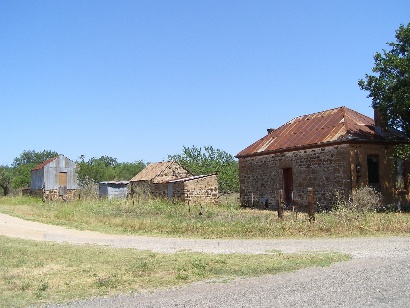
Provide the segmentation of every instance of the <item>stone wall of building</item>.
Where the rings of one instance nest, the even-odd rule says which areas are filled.
[[[217,175],[210,175],[205,177],[181,182],[177,182],[173,183],[173,197],[182,200],[186,203],[193,204],[218,204],[218,188]]]
[[[240,197],[242,206],[254,206],[265,205],[265,200],[268,200],[269,206],[277,206],[279,199],[279,191],[284,188],[283,169],[291,168],[293,176],[293,199],[295,203],[300,204],[306,203],[307,193],[307,188],[314,188],[315,202],[323,203],[327,203],[336,189],[342,192],[351,191],[350,150],[348,145],[335,145],[321,148],[314,148],[268,155],[248,157],[239,159],[240,184]]]
[[[131,198],[145,197],[164,198],[168,196],[168,184],[166,183],[153,183],[149,181],[136,181],[130,183],[131,187]]]
[[[403,182],[400,186],[398,182],[398,171],[397,161],[394,157],[394,145],[362,144],[355,144],[350,147],[352,160],[351,158],[352,189],[363,187],[368,185],[372,186],[381,193],[383,200],[382,199],[383,204],[397,203],[399,201],[405,203],[409,203],[409,194],[408,190],[409,186],[409,179],[408,174],[409,168],[403,165]],[[375,157],[378,161],[379,185],[373,185],[369,183],[368,172],[368,166],[367,159],[370,157]]]
[[[382,195],[384,204],[401,201],[408,202],[409,198],[408,188],[409,184],[409,176],[405,176],[405,189],[398,190],[396,183],[397,166],[392,158],[393,150],[393,145],[367,144],[344,144],[314,148],[268,155],[239,158],[240,180],[240,196],[242,206],[262,206],[263,201],[268,200],[269,205],[277,206],[279,198],[279,191],[284,188],[283,170],[291,167],[293,176],[293,199],[295,205],[302,205],[307,203],[307,188],[313,188],[314,192],[315,204],[319,203],[323,207],[329,207],[335,200],[336,193],[345,198],[351,195],[354,189],[370,185],[368,174],[368,157],[376,157],[378,161],[378,168],[379,184],[374,186]]]
[[[218,204],[218,189],[217,174],[193,179],[188,178],[177,181],[161,183],[143,182],[144,181],[136,182],[131,182],[131,198],[137,198],[141,196],[157,198],[170,198],[192,204],[197,203]]]

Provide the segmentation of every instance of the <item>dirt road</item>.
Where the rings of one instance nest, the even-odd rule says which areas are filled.
[[[277,250],[285,252],[312,251],[338,251],[352,254],[354,260],[335,264],[327,268],[311,268],[291,273],[256,278],[240,279],[229,282],[197,283],[179,288],[132,295],[122,295],[117,297],[97,298],[69,304],[63,307],[227,307],[400,307],[410,307],[410,296],[407,289],[410,284],[410,237],[327,239],[287,240],[214,240],[112,235],[89,231],[82,231],[27,221],[6,215],[0,213],[0,235],[39,241],[66,242],[79,245],[84,244],[104,245],[115,248],[130,248],[167,253],[172,253],[182,250],[215,253],[234,253],[257,254]]]
[[[278,250],[289,253],[303,251],[336,251],[350,253],[355,257],[378,256],[384,256],[387,250],[398,253],[409,253],[395,248],[406,246],[410,248],[410,237],[368,238],[313,239],[291,240],[274,239],[270,240],[191,239],[181,238],[166,238],[139,236],[114,235],[91,231],[83,231],[57,226],[28,221],[0,213],[0,234],[5,236],[39,241],[64,242],[75,244],[90,244],[103,245],[115,248],[131,248],[166,253],[173,253],[182,250],[212,253],[234,253],[259,254],[274,250]]]

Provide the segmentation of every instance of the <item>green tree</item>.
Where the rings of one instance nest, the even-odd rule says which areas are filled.
[[[79,168],[78,169],[78,177],[80,185],[84,186],[93,183],[97,183],[102,181],[121,180],[130,180],[131,178],[145,167],[145,165],[142,161],[138,161],[134,163],[119,163],[116,158],[114,158],[107,156],[102,156],[99,158],[94,157],[86,161],[84,156],[80,156],[80,160],[77,164]]]
[[[13,177],[13,170],[11,167],[2,165],[1,167],[0,165],[0,186],[3,190],[3,195],[6,196],[9,194]]]
[[[115,174],[115,178],[118,180],[129,180],[132,178],[147,166],[146,165],[142,160],[131,163],[127,162],[117,164],[114,168]]]
[[[40,152],[34,151],[23,151],[20,156],[15,158],[13,162],[12,166],[14,170],[13,174],[12,185],[15,188],[29,187],[31,179],[31,171],[34,167],[51,158],[56,157],[59,155],[56,151],[44,150]]]
[[[224,151],[219,149],[215,149],[211,146],[206,146],[203,148],[194,146],[192,147],[186,147],[184,146],[181,154],[172,155],[168,155],[168,159],[175,161],[187,170],[194,175],[208,174],[216,172],[218,173],[218,181],[219,189],[222,193],[237,192],[239,191],[239,174],[238,163],[233,156]]]
[[[382,53],[376,52],[374,56],[374,66],[371,71],[376,75],[365,74],[365,79],[359,79],[358,84],[361,89],[369,92],[367,97],[372,99],[372,106],[380,111],[387,121],[390,126],[404,132],[408,136],[410,136],[410,59],[409,55],[410,47],[410,22],[407,26],[401,25],[396,31],[396,42],[387,43],[391,50],[383,50]]]
[[[20,156],[15,158],[12,165],[13,167],[17,167],[21,165],[31,165],[34,167],[39,164],[40,164],[48,159],[55,157],[56,157],[60,154],[56,152],[49,150],[44,150],[40,152],[39,152],[33,150],[29,151],[23,151],[20,155]]]

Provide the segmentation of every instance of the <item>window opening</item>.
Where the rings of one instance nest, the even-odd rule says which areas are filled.
[[[379,185],[379,159],[377,155],[370,155],[367,157],[368,177],[368,182],[369,186],[375,186]]]
[[[396,189],[399,190],[404,190],[406,189],[405,184],[405,169],[403,160],[399,158],[397,158],[396,161]]]

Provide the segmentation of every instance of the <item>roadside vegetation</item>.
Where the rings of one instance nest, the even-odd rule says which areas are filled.
[[[297,238],[371,236],[408,235],[410,231],[410,214],[385,209],[374,203],[375,199],[371,190],[365,189],[356,198],[356,202],[339,200],[332,211],[316,213],[315,220],[312,224],[305,213],[286,211],[283,221],[279,219],[276,211],[241,208],[237,199],[237,195],[221,196],[219,206],[207,205],[189,205],[156,199],[122,200],[102,200],[90,197],[71,202],[43,202],[39,199],[27,197],[0,197],[0,212],[25,219],[80,229],[98,231],[107,233],[141,235],[169,237],[218,238]],[[361,205],[357,204],[358,199]]]

